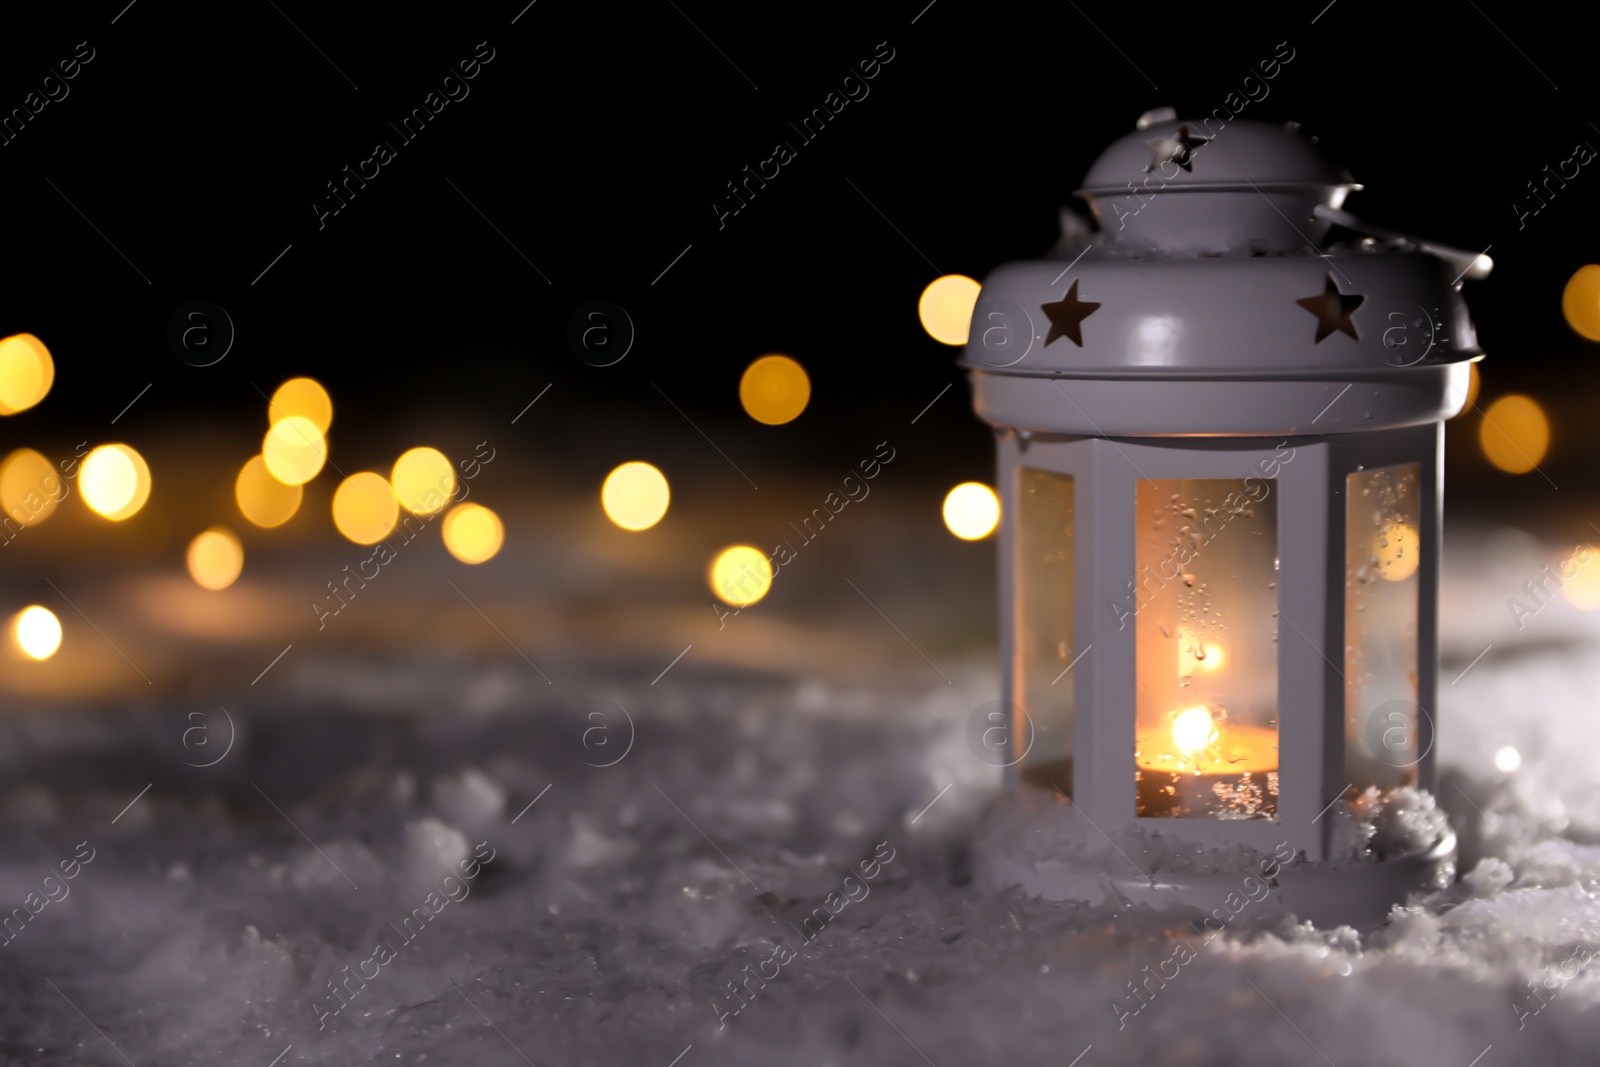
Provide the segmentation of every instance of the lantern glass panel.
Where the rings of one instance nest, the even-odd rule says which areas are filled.
[[[1020,470],[1017,490],[1018,518],[1015,551],[1016,700],[1030,721],[1013,724],[1012,735],[1019,749],[1027,749],[1017,768],[1021,780],[1047,788],[1058,788],[1071,797],[1075,688],[1065,669],[1074,661],[1074,480],[1071,475],[1025,467]]]
[[[1414,783],[1417,763],[1418,622],[1421,560],[1419,464],[1409,464],[1356,472],[1347,476],[1345,638],[1346,769],[1349,781],[1357,791],[1371,785],[1383,788]]]
[[[1278,790],[1277,521],[1274,479],[1139,479],[1136,492],[1136,720],[1135,771],[1138,816],[1227,819],[1276,819]]]

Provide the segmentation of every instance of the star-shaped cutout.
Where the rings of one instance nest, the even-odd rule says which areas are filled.
[[[1190,135],[1188,124],[1180,126],[1174,135],[1149,141],[1145,144],[1154,151],[1154,160],[1145,168],[1148,173],[1157,167],[1168,162],[1176,162],[1184,171],[1192,171],[1191,164],[1193,150],[1210,141],[1210,138],[1201,138]]]
[[[1082,301],[1077,297],[1079,281],[1075,280],[1062,300],[1043,304],[1041,309],[1051,322],[1045,342],[1046,347],[1055,340],[1063,336],[1068,338],[1079,347],[1083,346],[1080,325],[1087,317],[1100,307],[1101,303]]]
[[[1336,331],[1344,332],[1353,339],[1360,339],[1351,317],[1352,313],[1364,300],[1364,296],[1341,294],[1330,274],[1325,277],[1325,287],[1323,292],[1314,296],[1298,299],[1296,303],[1318,318],[1318,325],[1314,343],[1320,343]]]

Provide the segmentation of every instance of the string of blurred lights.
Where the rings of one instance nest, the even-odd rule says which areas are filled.
[[[441,540],[454,559],[473,566],[494,558],[505,542],[504,522],[493,510],[478,503],[452,502],[458,483],[450,458],[436,448],[421,445],[401,453],[387,477],[373,470],[342,476],[331,501],[334,529],[355,544],[374,545],[394,532],[403,511],[426,519],[442,514]],[[153,491],[147,460],[130,443],[101,443],[57,465],[33,448],[16,448],[0,462],[0,498],[5,546],[23,529],[45,523],[65,499],[75,478],[88,510],[118,524],[141,512]],[[328,436],[335,414],[330,394],[312,377],[296,377],[283,382],[268,399],[269,424],[259,452],[240,466],[233,495],[241,517],[261,530],[280,527],[298,514],[307,485],[328,465]],[[1482,383],[1478,365],[1473,363],[1464,410],[1479,411],[1478,445],[1489,465],[1514,476],[1534,471],[1550,452],[1553,430],[1544,406],[1527,394],[1503,394],[1480,411],[1475,403]],[[737,393],[744,413],[765,426],[793,423],[809,406],[813,386],[803,366],[789,355],[767,353],[751,362],[741,376]],[[664,520],[670,506],[671,489],[664,473],[649,462],[633,459],[610,470],[600,487],[601,510],[613,524],[629,532],[645,532]],[[0,338],[0,417],[12,417],[36,407],[48,396],[55,379],[55,361],[46,343],[31,333]],[[947,346],[965,346],[980,287],[970,276],[941,275],[922,290],[916,307],[923,330],[936,341]],[[734,544],[716,552],[707,569],[708,582],[719,599],[739,609],[756,603],[769,593],[774,576],[770,561],[752,545]],[[219,524],[194,536],[185,554],[188,573],[200,587],[218,592],[232,586],[244,571],[245,551],[238,534]],[[992,486],[966,481],[948,490],[940,510],[947,530],[959,539],[976,542],[989,537],[999,524],[1000,502]],[[62,646],[63,627],[53,611],[34,603],[15,613],[8,629],[12,650],[30,661],[48,660]],[[1575,334],[1600,342],[1600,264],[1580,267],[1565,284],[1561,300],[1563,317]],[[1595,562],[1596,581],[1572,582],[1566,599],[1586,612],[1600,608],[1600,563]]]

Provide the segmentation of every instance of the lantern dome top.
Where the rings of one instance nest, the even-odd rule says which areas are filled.
[[[1341,210],[1345,195],[1362,188],[1296,125],[1234,120],[1222,126],[1183,120],[1165,109],[1142,116],[1136,131],[1115,141],[1093,164],[1079,192],[1100,226],[1096,233],[1070,221],[1047,259],[1002,264],[983,281],[961,363],[971,371],[982,414],[996,424],[1054,432],[1105,435],[1240,434],[1345,432],[1443,419],[1465,402],[1466,363],[1482,356],[1460,289],[1462,280],[1488,274],[1488,258],[1371,226]],[[1361,414],[1313,419],[1324,400],[1305,413],[1242,409],[1239,381],[1256,383],[1255,395],[1318,397],[1357,379],[1381,384]],[[1096,403],[1117,401],[1100,412],[1059,408],[1063,384],[1097,380]],[[1348,243],[1324,244],[1334,224],[1358,235]],[[1172,388],[1185,382],[1230,386],[1201,392]],[[1161,394],[1198,401],[1176,412]]]
[[[1167,108],[1142,115],[1136,130],[1118,139],[1105,149],[1088,170],[1078,195],[1114,195],[1126,192],[1129,182],[1141,187],[1151,174],[1165,189],[1321,187],[1360,188],[1348,171],[1325,154],[1315,138],[1304,133],[1297,122],[1282,124],[1245,120],[1218,124],[1211,119],[1180,121]]]

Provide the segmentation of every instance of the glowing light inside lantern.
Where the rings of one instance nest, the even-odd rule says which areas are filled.
[[[296,514],[302,501],[303,491],[301,486],[285,484],[271,475],[262,456],[257,455],[245,463],[236,479],[235,498],[241,514],[251,523],[264,528],[276,527],[286,522]]]
[[[1542,407],[1530,397],[1514,394],[1499,398],[1486,409],[1480,429],[1480,442],[1486,457],[1494,466],[1505,472],[1519,474],[1535,469],[1546,453],[1550,442],[1550,425]]]
[[[36,525],[45,521],[65,496],[65,489],[54,468],[44,456],[33,450],[24,448],[12,452],[0,465],[0,506],[6,515],[20,525]]]
[[[238,538],[226,527],[214,527],[196,536],[187,549],[187,567],[193,580],[205,589],[219,591],[231,586],[241,574],[244,558],[242,546]]]
[[[740,401],[747,414],[757,421],[769,425],[785,424],[798,417],[807,406],[811,392],[809,378],[799,363],[784,355],[766,355],[752,362],[742,376],[739,387]]]
[[[389,482],[376,472],[359,472],[343,480],[334,493],[332,509],[335,526],[344,537],[358,544],[369,545],[382,540],[393,530],[399,518],[399,506]]]
[[[953,274],[940,277],[926,287],[919,298],[918,313],[924,329],[932,338],[944,344],[955,346],[965,345],[968,341],[971,318],[981,287],[977,281],[963,275]]]
[[[1573,330],[1589,340],[1600,341],[1600,265],[1589,264],[1579,268],[1568,281],[1562,294],[1562,306],[1565,319]]]
[[[35,335],[24,333],[0,339],[0,415],[12,415],[32,407],[44,399],[51,387],[54,377],[54,364],[48,349]]]
[[[311,420],[303,416],[291,416],[274,423],[263,439],[262,454],[267,468],[274,478],[288,485],[301,485],[311,480],[319,473],[326,461],[327,451],[326,441],[322,432]]]
[[[1182,754],[1189,756],[1202,752],[1218,738],[1218,730],[1208,709],[1204,705],[1188,708],[1176,716],[1172,726],[1173,742]]]
[[[113,521],[122,521],[136,514],[146,502],[152,489],[149,468],[142,456],[130,446],[118,443],[100,446],[94,449],[84,458],[80,469],[79,482],[84,501],[91,510]]]
[[[1507,745],[1499,748],[1495,753],[1493,758],[1496,769],[1505,774],[1513,773],[1520,768],[1522,761],[1520,753],[1515,747]]]
[[[452,508],[443,518],[442,535],[446,548],[457,560],[469,564],[479,564],[491,559],[499,552],[504,540],[503,524],[497,514],[489,508],[473,503],[465,503]]]
[[[1178,644],[1180,661],[1179,668],[1179,676],[1187,676],[1197,669],[1210,672],[1220,669],[1225,661],[1225,652],[1219,644],[1202,642],[1180,631]]]
[[[62,628],[58,619],[50,610],[42,606],[34,605],[24,609],[15,616],[12,628],[13,639],[21,652],[30,659],[41,661],[49,658],[57,652],[62,640]]]
[[[943,503],[943,519],[950,532],[963,540],[979,540],[990,535],[998,524],[1000,517],[1000,505],[998,497],[989,486],[975,482],[967,482],[950,489]]]
[[[1391,582],[1402,582],[1416,573],[1420,560],[1420,538],[1415,528],[1403,522],[1389,522],[1381,527],[1371,553],[1377,559],[1377,571],[1382,578]]]
[[[664,516],[669,506],[670,494],[668,482],[660,470],[648,463],[633,460],[618,466],[605,478],[601,493],[602,506],[607,516],[612,522],[626,530],[641,531],[652,527]]]
[[[419,447],[408,450],[399,457],[393,467],[391,479],[395,495],[401,505],[417,515],[429,515],[438,512],[449,502],[457,483],[454,469],[448,458],[436,449],[429,447]]]
[[[709,583],[715,595],[729,605],[741,608],[756,603],[768,593],[772,585],[773,571],[765,555],[755,548],[743,544],[723,549],[715,558],[709,570]]]
[[[312,378],[300,377],[285,381],[274,393],[269,403],[269,421],[275,423],[291,417],[302,417],[313,423],[324,436],[330,428],[333,412],[331,398],[324,388]]]

